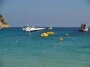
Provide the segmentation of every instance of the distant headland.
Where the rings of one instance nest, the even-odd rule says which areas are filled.
[[[2,15],[0,13],[0,28],[9,28],[11,26],[7,23],[6,22]]]

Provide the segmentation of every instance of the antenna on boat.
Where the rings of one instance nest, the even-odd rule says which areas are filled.
[[[50,17],[50,24],[49,29],[52,29],[52,17]]]
[[[27,3],[27,7],[26,5],[27,9],[26,8],[27,12],[27,20],[26,23],[27,21],[27,26],[29,26],[29,18],[28,20],[29,16],[29,12],[28,1]]]
[[[50,15],[51,13],[50,18],[50,29],[52,29],[52,17],[53,13],[52,15],[52,10],[51,8]],[[53,6],[52,2],[50,2],[51,4],[51,6]]]

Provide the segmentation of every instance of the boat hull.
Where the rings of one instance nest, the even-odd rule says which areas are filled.
[[[79,29],[80,32],[87,32],[88,30],[88,28],[84,29]]]
[[[32,32],[35,31],[40,31],[46,29],[44,28],[26,28],[26,31]]]

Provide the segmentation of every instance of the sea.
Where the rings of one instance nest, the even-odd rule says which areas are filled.
[[[90,67],[90,27],[88,32],[80,32],[78,31],[78,27],[53,27],[53,29],[51,30],[45,30],[34,32],[27,32],[23,30],[22,31],[22,27],[10,27],[12,28],[0,29],[0,67]],[[47,37],[40,37],[41,33],[48,32],[50,32],[51,31],[55,33],[54,35],[50,35]],[[59,39],[62,38],[62,40]],[[69,35],[66,35],[67,34]]]

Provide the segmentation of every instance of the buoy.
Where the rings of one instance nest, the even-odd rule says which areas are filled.
[[[68,36],[68,34],[65,35]]]
[[[62,39],[64,38],[60,38],[60,41],[64,40]]]

